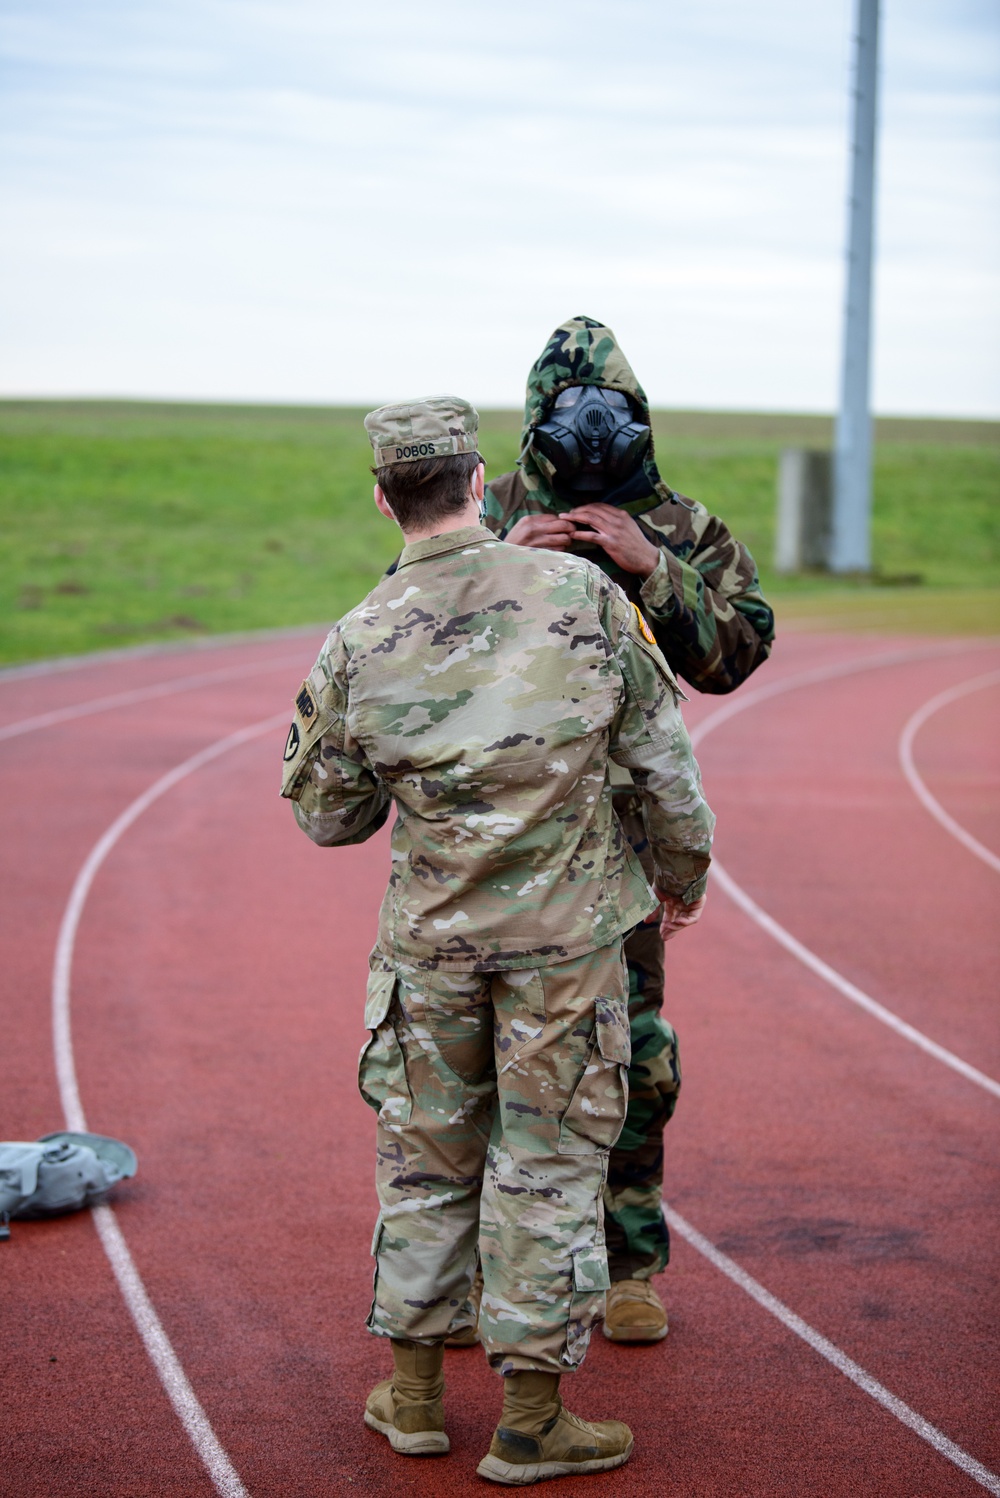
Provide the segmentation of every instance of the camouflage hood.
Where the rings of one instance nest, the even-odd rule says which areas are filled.
[[[552,401],[563,389],[578,385],[594,385],[619,391],[631,398],[647,425],[650,421],[649,401],[610,328],[591,318],[578,315],[557,327],[528,375],[519,464],[526,489],[544,494],[546,505],[557,512],[572,509],[572,505],[558,497],[551,488],[551,467],[532,445],[533,429],[545,419]],[[655,462],[652,438],[643,461],[643,470],[651,488],[649,493],[620,501],[620,507],[632,515],[642,513],[674,498],[673,491],[661,480]]]

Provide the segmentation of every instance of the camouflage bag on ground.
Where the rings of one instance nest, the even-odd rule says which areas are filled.
[[[89,1133],[60,1131],[43,1137],[35,1142],[0,1142],[0,1236],[9,1237],[8,1219],[12,1217],[28,1218],[55,1215],[95,1204],[103,1200],[111,1188],[121,1180],[133,1176],[137,1168],[137,1157],[129,1146],[115,1139]]]

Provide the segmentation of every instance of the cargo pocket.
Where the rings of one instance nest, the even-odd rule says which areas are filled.
[[[558,1153],[573,1155],[586,1155],[609,1149],[616,1143],[624,1123],[628,1099],[627,1069],[631,1059],[631,1051],[627,1000],[600,996],[595,1001],[595,1026],[588,1058],[560,1124]]]
[[[606,1247],[602,1239],[577,1251],[573,1256],[573,1268],[574,1288],[575,1294],[605,1293],[610,1287],[610,1281]]]
[[[560,1360],[569,1369],[577,1369],[584,1359],[593,1327],[604,1312],[605,1294],[610,1287],[610,1279],[603,1233],[599,1230],[593,1242],[579,1247],[573,1252],[572,1291],[570,1295],[565,1344]]]
[[[360,1055],[358,1077],[360,1091],[364,1100],[378,1112],[380,1122],[390,1129],[409,1123],[412,1103],[407,1081],[403,1054],[390,1014],[395,992],[396,978],[394,973],[375,970],[369,974],[366,1003],[365,1022],[371,1034]]]
[[[384,1228],[381,1211],[380,1211],[376,1224],[371,1245],[371,1256],[374,1261],[372,1287],[372,1300],[366,1325],[369,1330],[378,1331],[376,1323],[376,1311],[378,1296],[378,1255]]]

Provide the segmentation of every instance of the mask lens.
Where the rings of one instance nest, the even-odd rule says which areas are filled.
[[[568,388],[560,393],[555,399],[553,405],[555,410],[565,410],[577,404],[580,398],[581,392],[581,387],[577,386],[573,386]]]

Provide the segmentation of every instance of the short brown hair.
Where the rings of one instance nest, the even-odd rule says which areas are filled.
[[[462,510],[469,496],[469,483],[476,469],[483,460],[478,451],[396,463],[371,469],[401,528],[408,530],[445,518]]]

